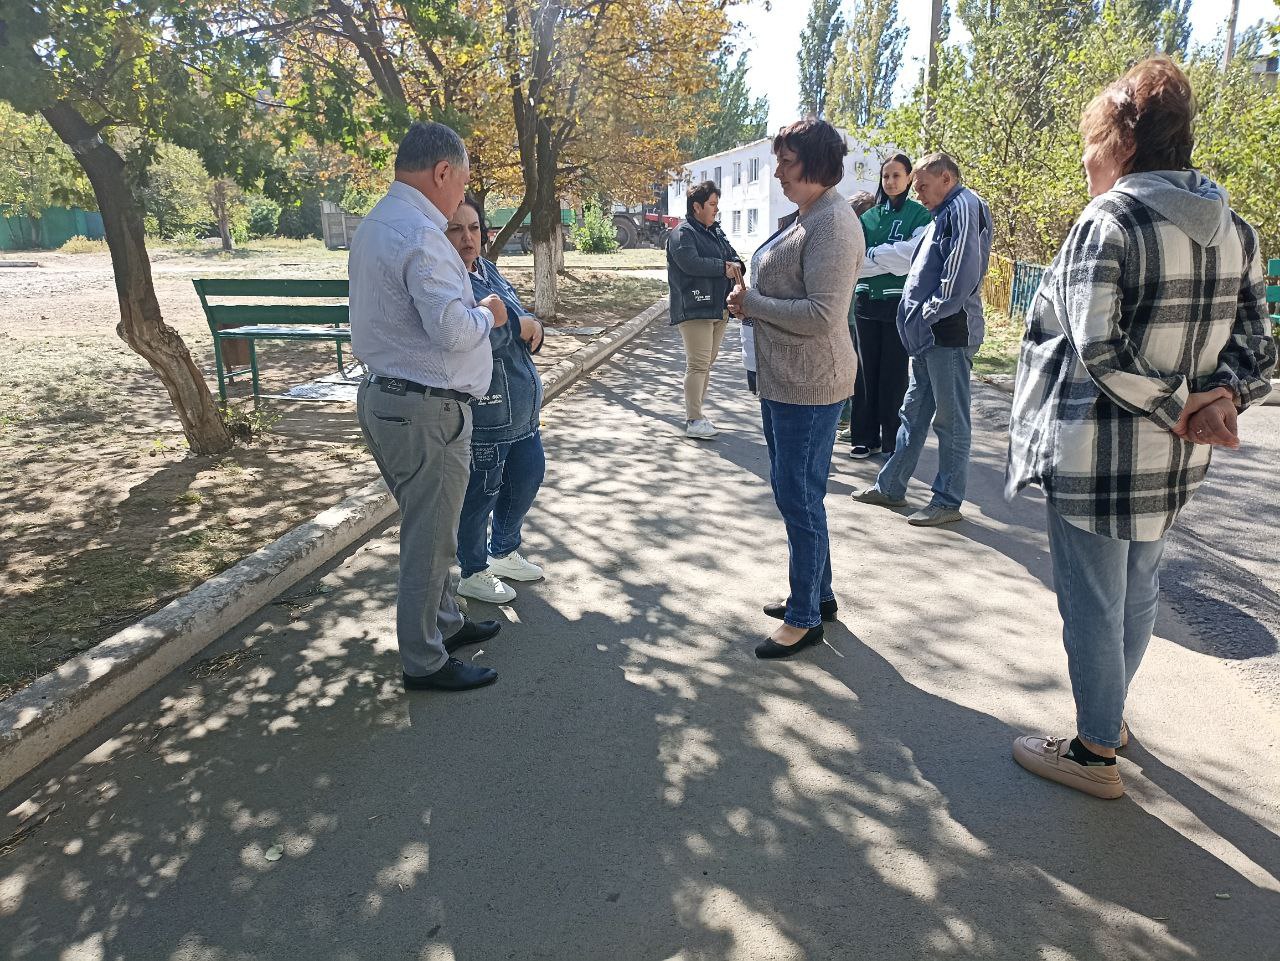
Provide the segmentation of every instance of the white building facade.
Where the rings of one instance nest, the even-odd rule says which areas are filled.
[[[684,216],[687,209],[687,191],[689,187],[710,179],[720,186],[720,224],[734,247],[746,260],[777,229],[781,220],[796,210],[796,206],[786,199],[774,174],[774,161],[771,138],[765,138],[687,164],[683,169],[683,176],[668,186],[668,212],[674,216]],[[878,183],[880,152],[852,139],[842,131],[849,149],[844,165],[844,176],[837,189],[847,197],[862,189],[874,194]]]

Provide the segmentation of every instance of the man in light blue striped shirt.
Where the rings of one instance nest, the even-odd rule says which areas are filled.
[[[352,349],[371,372],[357,391],[357,409],[362,432],[401,511],[397,635],[406,689],[466,690],[493,682],[498,675],[493,670],[466,664],[450,655],[460,647],[486,640],[498,632],[498,622],[468,622],[457,607],[451,568],[456,554],[458,520],[470,473],[471,399],[485,394],[493,374],[489,330],[508,321],[501,299],[491,295],[477,305],[463,263],[444,233],[448,218],[462,202],[470,172],[464,143],[452,129],[437,123],[415,123],[400,144],[395,163],[395,181],[361,224],[352,241],[349,260]]]

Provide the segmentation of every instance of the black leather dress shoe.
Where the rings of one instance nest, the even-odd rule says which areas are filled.
[[[838,608],[837,602],[834,598],[830,600],[820,602],[820,615],[822,621],[835,621]],[[766,615],[778,619],[784,619],[786,611],[786,601],[767,605],[762,609]]]
[[[494,682],[498,677],[497,672],[490,668],[467,664],[455,658],[450,657],[443,667],[432,673],[424,676],[402,675],[405,690],[424,690],[463,691],[485,686]]]
[[[755,648],[755,653],[758,659],[778,659],[790,657],[804,649],[823,642],[824,627],[820,624],[808,630],[800,640],[791,645],[784,645],[767,638]]]
[[[459,630],[445,641],[445,649],[450,655],[462,647],[487,641],[499,633],[502,626],[499,621],[493,620],[476,622],[467,620]]]

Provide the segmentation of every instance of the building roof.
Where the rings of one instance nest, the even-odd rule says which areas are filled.
[[[693,166],[753,147],[765,142],[773,142],[771,137],[760,138],[760,139],[742,144],[736,146],[717,153],[689,161],[684,166]]]
[[[773,137],[767,136],[766,137],[738,145],[720,152],[686,162],[683,166],[692,167],[735,153],[757,146],[763,143],[772,143]],[[847,141],[853,139],[851,134],[846,129],[839,127],[835,128],[845,137]]]

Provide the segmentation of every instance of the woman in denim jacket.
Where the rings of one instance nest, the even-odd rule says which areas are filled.
[[[543,570],[519,554],[522,523],[536,496],[544,476],[545,460],[539,429],[543,387],[531,355],[542,349],[543,325],[524,308],[512,286],[501,275],[495,265],[480,256],[484,228],[478,203],[469,196],[449,220],[446,233],[464,262],[477,298],[495,294],[502,299],[513,322],[490,332],[494,371],[487,395],[473,404],[472,470],[459,521],[458,556],[462,577],[457,593],[465,597],[493,603],[510,603],[517,593],[499,578],[530,582],[542,578]],[[492,518],[491,536],[486,540]]]

